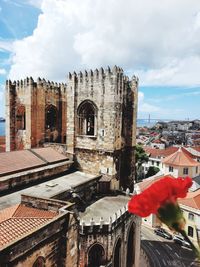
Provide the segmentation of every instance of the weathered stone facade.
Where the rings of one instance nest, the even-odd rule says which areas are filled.
[[[33,147],[41,146],[46,141],[65,142],[66,136],[66,84],[59,84],[39,79],[35,82],[32,78],[27,78],[23,81],[19,81],[15,82],[7,81],[6,86],[6,151],[25,149],[29,149]]]
[[[109,67],[105,70],[101,67],[99,70],[69,74],[67,85],[47,82],[39,78],[36,83],[32,78],[27,78],[23,81],[19,81],[15,82],[7,81],[6,86],[6,151],[24,149],[28,149],[42,145],[46,142],[60,142],[66,144],[66,152],[76,156],[77,168],[85,172],[111,176],[111,189],[117,189],[121,186],[126,187],[133,187],[134,174],[134,150],[135,146],[137,106],[138,78],[134,76],[131,80],[124,74],[122,69],[115,66],[111,71]]]
[[[82,222],[80,230],[80,249],[81,253],[79,267],[92,267],[92,261],[94,261],[93,257],[95,257],[91,251],[94,250],[98,255],[98,248],[102,249],[101,255],[99,255],[99,265],[105,266],[120,267],[120,266],[129,267],[138,266],[139,260],[140,242],[140,238],[139,236],[141,224],[139,218],[135,216],[130,215],[125,208],[114,215],[115,218],[110,217],[110,222],[104,222],[103,219],[97,222],[91,220],[90,224],[86,224]]]
[[[110,68],[105,70],[102,68],[99,70],[69,74],[67,89],[67,148],[70,153],[75,153],[78,167],[85,172],[98,173],[108,175],[116,181],[112,183],[118,188],[121,186],[125,187],[129,186],[132,187],[134,178],[134,155],[137,107],[138,79],[134,76],[131,81],[123,74],[123,70],[115,66],[111,72]]]

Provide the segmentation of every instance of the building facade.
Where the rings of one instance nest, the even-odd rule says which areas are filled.
[[[134,76],[131,80],[124,74],[122,69],[115,66],[112,70],[108,67],[105,71],[102,67],[99,70],[69,74],[67,84],[50,83],[40,79],[36,82],[31,78],[15,82],[7,81],[6,86],[6,151],[25,149],[42,146],[46,142],[62,143],[66,145],[67,152],[72,154],[79,170],[90,173],[106,175],[110,180],[110,188],[113,190],[119,189],[120,186],[133,188],[135,158],[134,156],[136,137],[137,100],[138,88],[138,78]]]

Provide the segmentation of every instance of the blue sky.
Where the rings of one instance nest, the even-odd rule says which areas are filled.
[[[0,0],[0,116],[4,116],[4,87],[6,79],[23,79],[27,76],[31,76],[35,79],[39,76],[51,80],[66,82],[66,76],[69,71],[76,71],[110,65],[120,65],[130,77],[134,74],[138,75],[140,81],[138,118],[147,118],[150,113],[151,118],[174,119],[193,119],[200,118],[200,0],[169,0],[165,1],[151,0],[120,0],[116,1],[107,0],[106,8],[103,1],[99,0]]]

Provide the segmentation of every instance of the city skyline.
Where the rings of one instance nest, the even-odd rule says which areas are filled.
[[[157,1],[127,1],[125,5],[121,0],[116,3],[111,0],[107,2],[106,6],[100,1],[96,0],[95,5],[89,0],[83,3],[79,0],[74,1],[68,0],[44,0],[40,1],[24,0],[2,0],[0,4],[0,93],[0,116],[5,117],[5,99],[4,94],[5,80],[9,78],[13,79],[23,79],[31,75],[35,80],[39,76],[49,80],[66,82],[66,76],[69,71],[78,71],[86,69],[112,66],[116,64],[123,68],[125,73],[130,77],[135,74],[140,78],[139,95],[139,103],[138,118],[148,118],[149,113],[152,118],[169,119],[199,119],[200,81],[198,70],[200,69],[199,43],[200,21],[200,3],[196,0],[192,0],[193,4],[185,0],[168,1],[164,3]]]

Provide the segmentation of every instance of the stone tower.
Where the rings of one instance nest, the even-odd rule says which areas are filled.
[[[76,163],[76,167],[85,172],[96,174],[102,174],[102,181],[112,189],[118,189],[121,185],[124,189],[128,186],[132,189],[134,178],[135,168],[134,155],[136,139],[137,93],[138,95],[138,78],[134,76],[131,80],[124,74],[122,69],[115,66],[112,70],[108,67],[107,69],[100,68],[99,70],[69,74],[67,86],[66,84],[59,84],[39,79],[36,82],[31,78],[15,82],[7,81],[6,86],[6,150],[9,151],[23,149],[29,149],[35,147],[42,146],[44,142],[52,142],[65,144],[67,152],[72,154]]]
[[[42,81],[39,77],[36,83],[32,78],[27,78],[23,81],[18,81],[14,82],[8,81],[6,83],[6,151],[25,149],[41,146],[45,142],[59,142],[66,143],[66,85],[62,84],[59,84],[43,80]]]
[[[83,171],[103,175],[103,180],[111,182],[111,189],[117,189],[121,186],[125,188],[128,186],[132,189],[135,171],[134,153],[136,142],[136,126],[137,106],[138,84],[138,78],[134,76],[131,80],[124,74],[122,69],[115,66],[111,71],[109,67],[105,70],[103,68],[93,71],[69,74],[67,86],[67,132],[66,137],[67,151],[74,154],[78,165],[77,167]]]

